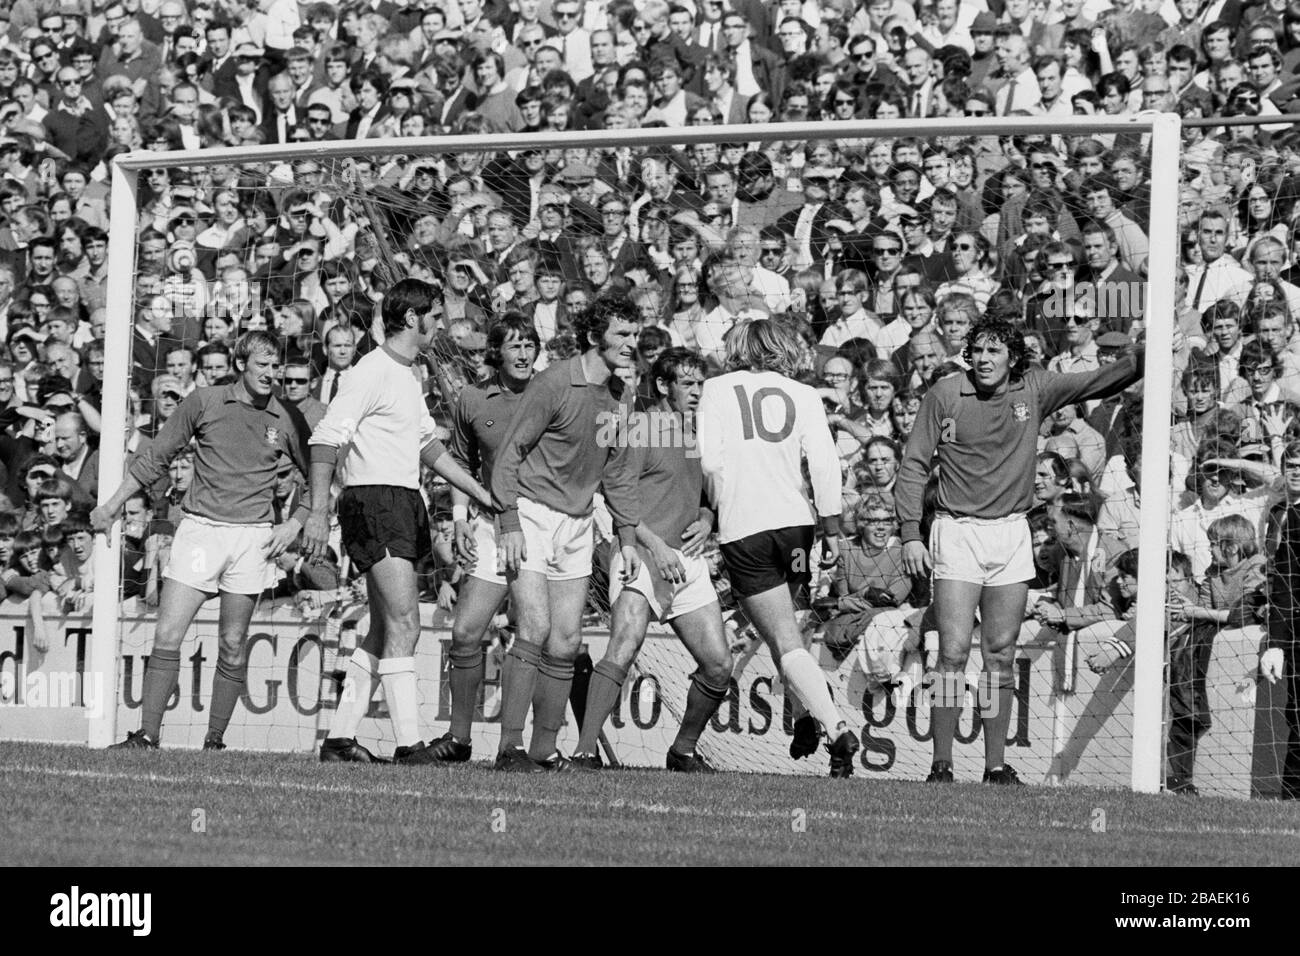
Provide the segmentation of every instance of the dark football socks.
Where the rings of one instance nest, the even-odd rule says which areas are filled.
[[[937,675],[931,712],[931,726],[934,752],[933,761],[951,763],[953,742],[965,695],[965,678],[963,672],[940,671]]]
[[[670,749],[681,755],[692,755],[708,721],[716,712],[721,702],[727,696],[728,686],[717,687],[709,684],[696,672],[692,676],[686,702],[686,706],[679,731]]]
[[[213,685],[208,726],[209,735],[220,736],[224,734],[245,685],[247,668],[246,663],[237,668],[231,667],[219,659],[216,668]]]
[[[523,730],[533,699],[541,651],[540,646],[516,638],[509,652],[510,663],[503,674],[500,751],[523,746]]]
[[[156,742],[160,739],[161,725],[168,700],[178,687],[180,664],[180,651],[155,648],[150,655],[144,672],[141,728]]]
[[[550,758],[556,751],[556,742],[559,730],[563,725],[574,675],[574,662],[555,659],[543,650],[540,657],[533,702],[534,721],[529,755],[535,760],[540,761]]]
[[[993,673],[981,672],[979,686],[979,700],[981,725],[984,741],[986,769],[996,769],[1004,764],[1006,740],[1010,722],[1014,689],[1013,675],[1006,670]]]
[[[484,678],[485,668],[485,652],[480,644],[474,647],[463,649],[451,648],[449,681],[452,698],[450,725],[450,732],[457,741],[470,743],[473,717],[478,701],[478,695]]]
[[[584,720],[576,753],[596,754],[599,735],[607,719],[617,705],[622,686],[627,676],[627,670],[608,660],[602,660],[594,666],[588,689]]]

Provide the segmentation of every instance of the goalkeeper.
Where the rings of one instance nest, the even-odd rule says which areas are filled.
[[[1040,422],[1062,406],[1114,394],[1141,378],[1142,351],[1091,372],[1063,374],[1027,368],[1023,331],[1006,321],[985,317],[972,328],[966,340],[967,371],[941,379],[926,393],[904,453],[895,488],[905,568],[916,579],[934,570],[934,606],[940,633],[940,664],[932,711],[934,761],[928,782],[953,783],[952,745],[965,691],[964,669],[971,647],[976,609],[980,611],[983,666],[978,697],[985,748],[985,782],[1015,785],[1021,781],[1003,759],[1014,687],[1012,662],[1028,596],[1028,582],[1035,577],[1031,532],[1025,516],[1031,507]],[[939,464],[937,508],[927,548],[920,535],[923,493],[935,456]]]

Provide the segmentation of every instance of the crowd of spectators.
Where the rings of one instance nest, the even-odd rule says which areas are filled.
[[[849,550],[818,596],[832,645],[844,651],[880,611],[924,607],[925,595],[899,565],[891,492],[901,453],[927,386],[963,366],[966,332],[982,314],[1020,323],[1032,361],[1059,372],[1097,368],[1139,343],[1148,320],[1175,324],[1173,486],[1171,602],[1179,621],[1221,626],[1223,603],[1254,600],[1233,568],[1264,553],[1270,510],[1285,500],[1282,453],[1297,432],[1300,287],[1300,134],[1287,123],[1214,125],[1214,118],[1285,115],[1300,109],[1300,2],[1099,0],[700,0],[442,0],[297,3],[293,0],[16,0],[0,13],[0,364],[3,585],[15,600],[44,595],[44,611],[82,609],[90,587],[85,510],[95,498],[107,263],[108,164],[117,152],[461,134],[947,118],[944,135],[926,139],[837,137],[692,145],[366,154],[337,159],[150,169],[139,181],[130,451],[148,441],[193,388],[228,380],[233,339],[264,327],[284,339],[283,393],[314,425],[356,356],[377,345],[373,305],[396,274],[424,277],[442,288],[443,330],[428,370],[430,406],[444,423],[457,390],[487,375],[485,334],[496,317],[523,312],[543,342],[537,367],[576,352],[571,319],[598,293],[628,293],[644,315],[636,393],[654,398],[644,372],[666,346],[689,346],[717,365],[730,327],[759,315],[783,315],[808,342],[807,379],[821,389],[843,463]],[[1032,519],[1040,576],[1026,625],[1068,630],[1131,616],[1135,585],[1142,385],[1113,400],[1062,409],[1043,431]],[[1187,121],[1178,169],[1151,170],[1147,134],[978,136],[981,117],[1126,115],[1171,110]],[[150,597],[191,464],[182,455],[164,483],[127,504],[126,594]],[[441,489],[430,486],[438,547],[425,595],[450,608],[458,574]],[[1151,245],[1174,238],[1179,248],[1177,299],[1147,309],[1145,273]],[[1178,176],[1178,226],[1158,236],[1149,232],[1151,178]],[[338,567],[309,568],[291,554],[278,593],[331,591],[342,583]],[[1089,651],[1099,671],[1132,652],[1131,629]],[[284,501],[302,492],[286,463]]]

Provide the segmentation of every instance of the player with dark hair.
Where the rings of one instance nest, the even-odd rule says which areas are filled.
[[[602,295],[578,317],[575,330],[583,350],[578,356],[553,364],[534,378],[518,407],[491,474],[491,489],[500,513],[497,549],[508,580],[519,627],[503,682],[500,749],[496,769],[521,772],[566,768],[568,762],[556,752],[556,738],[564,716],[581,639],[580,628],[592,563],[594,494],[602,487],[615,526],[625,578],[635,579],[640,567],[634,536],[640,519],[634,458],[619,432],[631,399],[616,371],[633,365],[641,315],[625,296]],[[523,749],[523,728],[531,705],[535,714],[529,751]]]
[[[952,743],[965,692],[965,666],[972,642],[975,613],[979,610],[983,664],[978,699],[985,749],[985,782],[1018,785],[1017,773],[1003,761],[1012,700],[1015,641],[1023,621],[1029,583],[1035,576],[1031,533],[1026,516],[1034,503],[1034,476],[1040,422],[1064,405],[1116,394],[1142,376],[1142,349],[1096,371],[1065,374],[1028,368],[1022,330],[1003,320],[982,319],[971,328],[964,353],[970,370],[938,380],[924,396],[895,484],[896,507],[901,523],[904,568],[915,578],[923,578],[933,566],[935,611],[940,639],[940,660],[932,707],[934,762],[929,782],[952,782]],[[935,456],[938,462],[937,506],[927,545],[921,539],[924,491]]]
[[[94,530],[107,533],[129,499],[158,482],[175,456],[194,442],[194,476],[180,505],[184,515],[176,529],[160,598],[154,641],[143,679],[141,728],[113,748],[158,748],[164,711],[179,682],[180,646],[199,608],[214,595],[220,595],[219,647],[204,750],[225,750],[223,736],[244,687],[247,669],[246,642],[248,627],[260,593],[273,582],[273,560],[295,540],[307,516],[307,504],[300,504],[288,521],[273,527],[273,506],[280,460],[285,455],[303,473],[307,467],[307,426],[301,415],[274,396],[280,348],[274,336],[255,330],[237,340],[233,357],[239,376],[232,384],[197,389],[191,393],[131,464],[126,477],[111,498],[89,515]]]
[[[329,531],[328,508],[331,482],[341,456],[345,486],[337,505],[343,544],[356,570],[365,574],[371,609],[371,628],[361,646],[351,656],[350,672],[330,732],[319,753],[322,761],[375,762],[376,758],[354,739],[378,680],[383,685],[396,736],[395,763],[430,763],[436,760],[419,735],[414,649],[420,629],[416,567],[432,550],[428,518],[420,490],[420,465],[425,465],[490,506],[490,499],[435,438],[435,424],[426,407],[416,359],[437,333],[436,290],[426,282],[404,278],[387,290],[381,308],[385,342],[367,354],[352,368],[311,437],[311,512],[304,529],[302,552],[312,561],[325,552]]]
[[[459,588],[452,627],[449,674],[451,713],[449,731],[429,744],[434,757],[441,762],[462,762],[470,759],[473,715],[486,666],[482,638],[507,597],[508,583],[498,564],[495,521],[490,513],[478,512],[471,520],[468,495],[458,489],[452,492],[455,550],[469,569]],[[453,412],[451,454],[469,474],[476,474],[484,485],[490,485],[494,462],[533,372],[541,341],[531,320],[521,314],[508,314],[489,328],[486,363],[496,371],[487,381],[463,388]]]
[[[774,320],[757,320],[735,326],[727,335],[725,374],[704,383],[698,411],[698,439],[704,479],[718,511],[721,549],[740,608],[762,636],[786,681],[827,736],[832,777],[850,777],[859,741],[837,710],[820,666],[805,647],[796,616],[796,597],[810,585],[814,540],[814,510],[822,529],[823,564],[830,566],[838,560],[839,519],[842,509],[840,464],[819,394],[811,387],[795,381],[805,349],[796,331]],[[804,491],[803,464],[806,460],[813,490],[813,508]]]
[[[619,699],[620,690],[643,643],[651,619],[669,623],[697,662],[679,731],[666,756],[669,770],[707,773],[711,768],[694,753],[697,741],[727,693],[732,663],[719,604],[702,551],[714,525],[712,511],[702,506],[703,478],[694,441],[695,415],[708,366],[698,354],[685,348],[669,348],[658,357],[649,376],[659,400],[651,410],[636,413],[630,426],[638,476],[637,491],[643,517],[635,532],[642,555],[640,570],[633,579],[623,580],[620,557],[614,555],[610,568],[611,635],[603,658],[594,666],[579,743],[571,761],[571,766],[597,770],[603,765],[596,747],[600,731]]]

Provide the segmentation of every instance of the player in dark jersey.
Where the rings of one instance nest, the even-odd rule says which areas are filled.
[[[697,741],[727,693],[732,663],[718,600],[703,549],[712,529],[713,513],[702,506],[703,476],[694,439],[694,419],[706,372],[704,360],[690,349],[671,348],[659,355],[650,374],[660,400],[654,408],[634,415],[627,433],[638,468],[637,490],[643,517],[635,532],[642,559],[639,574],[624,582],[620,556],[612,557],[610,569],[611,636],[603,659],[594,666],[580,739],[569,765],[576,768],[598,769],[603,765],[596,746],[599,733],[618,700],[623,682],[643,643],[650,620],[667,621],[694,657],[699,668],[692,676],[684,717],[665,761],[669,770],[699,772],[711,769],[694,753]]]
[[[456,551],[469,570],[458,591],[453,623],[449,673],[451,712],[449,731],[428,745],[438,762],[462,762],[470,759],[472,720],[486,665],[482,638],[508,596],[508,583],[497,559],[495,519],[491,513],[469,514],[469,495],[457,489],[452,492]],[[486,362],[497,370],[487,381],[464,388],[453,412],[451,454],[468,473],[477,475],[485,486],[490,484],[492,467],[523,392],[531,378],[541,341],[531,320],[521,314],[508,314],[489,328]]]
[[[584,350],[579,356],[552,365],[531,381],[514,416],[491,475],[491,492],[500,512],[497,546],[508,577],[518,625],[503,683],[501,741],[496,768],[519,773],[564,767],[555,739],[564,720],[576,660],[581,644],[581,621],[592,564],[594,494],[602,486],[618,537],[626,575],[634,577],[640,562],[635,545],[635,530],[640,521],[640,505],[636,498],[636,474],[629,450],[616,440],[602,439],[599,423],[630,400],[616,371],[632,365],[640,319],[636,306],[624,297],[606,294],[580,315],[577,328]],[[523,749],[523,731],[530,706],[535,715],[529,751]]]
[[[904,453],[895,488],[897,513],[900,518],[904,568],[916,579],[933,569],[934,601],[940,640],[940,668],[931,691],[934,762],[929,782],[952,783],[952,743],[965,692],[965,667],[972,643],[975,612],[979,609],[983,665],[977,697],[985,746],[985,783],[1016,785],[1021,781],[1003,760],[1014,686],[1015,641],[1023,622],[1029,583],[1036,575],[1027,513],[1032,506],[1039,423],[1065,405],[1116,394],[1142,376],[1142,349],[1096,371],[1066,374],[1027,368],[1022,330],[1005,321],[988,318],[977,322],[968,335],[965,356],[970,370],[940,379],[926,394]],[[935,455],[939,466],[937,509],[927,546],[921,539],[922,499]]]
[[[93,529],[106,533],[128,499],[160,478],[176,455],[195,441],[195,474],[182,502],[184,517],[176,530],[159,606],[154,645],[144,675],[141,728],[113,748],[157,748],[164,710],[178,683],[181,644],[199,608],[216,593],[220,595],[219,651],[204,749],[224,750],[223,735],[244,686],[247,668],[246,633],[260,593],[274,582],[274,559],[296,538],[310,511],[303,502],[286,522],[273,527],[273,503],[280,460],[285,454],[305,475],[308,464],[306,421],[273,394],[280,353],[278,340],[264,332],[248,332],[237,341],[233,356],[239,378],[231,384],[199,389],[189,395],[156,437],[131,464],[127,477],[109,500],[90,514]]]

